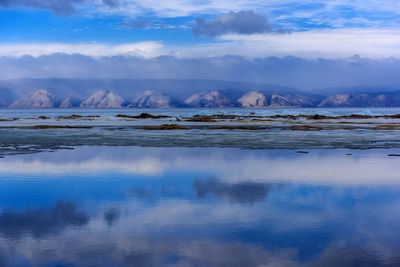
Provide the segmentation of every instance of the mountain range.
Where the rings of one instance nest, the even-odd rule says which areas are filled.
[[[251,108],[309,107],[400,107],[400,90],[371,89],[367,87],[363,91],[359,86],[352,92],[351,88],[343,89],[332,90],[319,93],[315,91],[311,92],[302,91],[297,89],[267,84],[240,83],[220,81],[194,80],[159,80],[152,82],[154,80],[130,80],[132,88],[128,86],[129,80],[118,81],[86,80],[81,81],[77,80],[61,79],[61,83],[58,79],[27,79],[20,81],[0,81],[0,107],[5,108],[146,108],[171,108],[175,107],[216,108],[236,107]],[[94,89],[97,85],[107,85],[113,89]],[[28,89],[40,85],[47,85],[47,88],[32,90]],[[152,90],[142,90],[146,84]],[[165,89],[160,88],[165,84]]]

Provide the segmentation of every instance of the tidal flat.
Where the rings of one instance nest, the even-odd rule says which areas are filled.
[[[400,266],[400,233],[398,229],[400,222],[400,122],[398,109],[205,109],[151,110],[129,109],[107,110],[5,110],[0,117],[0,223],[0,265],[9,266],[340,266]]]

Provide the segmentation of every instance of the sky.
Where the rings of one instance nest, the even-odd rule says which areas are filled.
[[[237,55],[251,58],[273,56],[295,56],[313,58],[323,57],[328,58],[346,57],[356,55],[372,58],[400,57],[400,0],[305,0],[301,1],[287,0],[196,0],[171,0],[167,1],[145,0],[0,0],[0,56],[20,56],[25,54],[37,56],[59,52],[69,54],[78,53],[91,56],[105,56],[127,54],[148,57],[167,55],[182,57],[209,57],[229,55]]]
[[[62,77],[77,76],[72,70],[62,70],[62,63],[60,55],[74,57],[69,60],[77,63],[77,55],[81,56],[82,65],[89,61],[113,57],[118,57],[137,63],[138,59],[155,60],[164,57],[171,57],[176,60],[174,64],[190,59],[212,60],[211,65],[218,64],[211,59],[239,57],[251,61],[274,57],[283,58],[289,56],[301,58],[305,60],[339,60],[356,57],[379,61],[400,58],[400,0],[262,0],[171,0],[167,1],[153,0],[0,0],[0,62],[3,66],[3,71],[0,70],[0,79],[24,77],[58,76]],[[49,72],[48,69],[55,66],[60,72]],[[26,61],[37,61],[32,65],[24,65]],[[164,71],[169,68],[164,65],[160,68]],[[138,78],[136,74],[126,76]],[[43,75],[37,72],[43,70]]]

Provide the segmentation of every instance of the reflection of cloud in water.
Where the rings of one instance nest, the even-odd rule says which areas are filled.
[[[51,233],[55,233],[68,226],[81,226],[85,225],[89,222],[89,218],[85,213],[77,211],[76,206],[72,203],[62,202],[58,202],[53,208],[49,209],[28,210],[24,212],[19,212],[5,211],[0,214],[0,233],[8,237],[17,238],[26,234],[31,234],[36,237],[39,237]]]
[[[88,159],[80,161],[74,161],[70,162],[66,161],[62,162],[56,162],[36,160],[31,161],[21,160],[14,160],[11,158],[8,162],[4,161],[0,163],[0,171],[5,173],[28,174],[63,174],[92,173],[97,174],[106,173],[112,171],[116,171],[120,173],[127,173],[149,175],[153,175],[161,173],[165,168],[164,163],[156,159],[147,158],[143,158],[137,161],[118,160],[104,159],[100,158]]]
[[[110,208],[109,210],[105,211],[103,216],[105,221],[109,224],[107,225],[112,225],[114,222],[118,220],[120,216],[120,212],[119,209],[115,208]]]
[[[5,256],[2,260],[6,263],[21,258],[29,262],[34,266],[41,265],[51,266],[61,262],[69,266],[162,266],[166,265],[179,266],[280,266],[296,266],[296,251],[292,249],[286,249],[271,251],[257,245],[239,242],[222,242],[207,240],[191,240],[181,241],[173,239],[158,240],[138,238],[127,235],[117,235],[111,232],[99,238],[88,233],[86,239],[80,238],[72,233],[67,233],[61,236],[57,236],[44,240],[32,240],[29,247],[23,244],[29,240],[22,240],[8,244],[5,248]],[[0,244],[6,244],[6,240],[0,238]]]
[[[400,170],[398,159],[389,158],[382,152],[354,151],[361,156],[347,157],[344,152],[331,151],[325,152],[313,151],[306,155],[299,155],[292,151],[246,151],[231,149],[205,149],[79,148],[73,151],[35,155],[35,161],[30,155],[0,160],[0,172],[15,168],[15,174],[26,166],[28,174],[31,170],[64,174],[70,166],[75,172],[103,173],[110,170],[118,172],[156,174],[161,178],[164,173],[171,172],[167,177],[172,179],[130,179],[132,188],[119,184],[116,188],[123,188],[124,195],[113,194],[105,196],[93,186],[77,197],[80,191],[71,197],[90,208],[91,216],[79,211],[72,203],[60,202],[52,208],[21,211],[3,211],[0,215],[0,265],[20,265],[18,259],[35,265],[116,266],[132,266],[187,265],[210,266],[218,265],[233,266],[330,266],[341,266],[372,263],[376,266],[383,265],[399,265],[398,238],[394,233],[399,222],[399,207],[398,188],[370,187],[315,186],[292,183],[279,188],[273,182],[278,180],[303,181],[323,183],[349,183],[360,184],[373,182],[378,184],[384,182],[397,183],[396,178]],[[86,179],[113,193],[115,184],[103,182],[114,177],[105,179]],[[211,196],[225,201],[193,199],[193,190],[198,198]],[[28,181],[27,187],[33,184],[41,186],[43,181]],[[192,182],[193,177],[217,177],[209,180],[199,179]],[[49,197],[41,187],[41,199]],[[232,205],[232,203],[241,203],[257,205]],[[58,195],[58,199],[71,199]]]
[[[382,251],[382,248],[377,249],[372,247],[336,247],[332,245],[327,248],[319,255],[315,259],[309,263],[309,266],[314,267],[324,266],[329,267],[334,267],[339,266],[343,267],[358,266],[369,266],[373,267],[382,266],[399,266],[400,262],[399,258],[400,258],[399,252],[393,253],[389,251]]]
[[[209,189],[209,194],[217,195],[218,190],[228,202],[220,202],[177,200],[164,200],[153,205],[132,200],[128,202],[111,202],[94,211],[90,221],[69,219],[82,217],[88,219],[71,204],[60,203],[46,212],[60,215],[43,216],[65,222],[59,225],[86,226],[76,227],[52,226],[51,222],[42,220],[52,228],[47,235],[39,232],[40,238],[31,238],[30,235],[35,235],[36,226],[24,226],[20,238],[10,239],[2,230],[0,237],[0,251],[4,252],[4,266],[10,259],[23,258],[35,265],[55,265],[54,261],[77,266],[158,266],[166,264],[188,266],[213,266],[217,265],[232,266],[327,266],[331,262],[344,263],[332,266],[346,266],[347,262],[365,263],[371,256],[376,267],[385,263],[396,265],[396,251],[390,251],[391,241],[384,238],[389,234],[396,243],[392,227],[387,228],[388,222],[395,227],[398,222],[398,211],[393,209],[393,199],[384,201],[384,205],[338,206],[345,196],[353,198],[354,194],[332,191],[321,195],[319,191],[310,191],[308,195],[313,197],[311,204],[304,197],[304,191],[299,192],[289,186],[282,187],[282,191],[289,190],[285,195],[280,194],[281,202],[276,202],[275,193],[269,196],[270,200],[253,205],[234,205],[230,203],[243,198],[241,194],[231,193],[236,191],[232,185],[216,180],[207,180],[202,185],[221,187],[217,190]],[[27,221],[37,221],[34,216],[29,216],[33,211],[22,213],[12,213],[14,217],[20,217]],[[313,257],[304,258],[301,250],[315,248],[307,244],[311,240],[319,247],[316,251],[308,251]],[[364,242],[368,244],[376,244],[380,251],[375,251],[373,247],[363,247]],[[247,231],[256,233],[257,237],[240,235]],[[264,190],[255,190],[268,194],[270,189],[267,183]],[[62,211],[66,210],[71,212],[54,212],[59,204]],[[366,239],[360,242],[353,237]],[[303,257],[302,262],[298,263],[298,257]],[[38,214],[43,214],[42,210],[37,210]],[[219,233],[225,237],[221,241]],[[376,223],[370,218],[377,218]],[[343,226],[333,230],[338,225]]]
[[[201,198],[205,197],[210,194],[222,199],[235,203],[252,203],[264,200],[267,196],[271,188],[269,184],[256,183],[250,182],[242,182],[233,184],[223,183],[218,181],[214,179],[203,181],[196,179],[194,182],[193,187],[198,197]]]
[[[333,245],[321,250],[319,254],[312,258],[299,260],[298,250],[294,248],[287,248],[273,249],[246,242],[202,239],[191,239],[181,240],[174,238],[161,238],[155,239],[129,235],[112,231],[100,233],[93,231],[87,231],[83,237],[82,232],[71,229],[62,234],[53,236],[40,240],[30,238],[9,241],[0,237],[0,243],[3,252],[2,263],[19,262],[15,259],[21,259],[34,265],[46,265],[51,266],[62,261],[65,265],[82,266],[159,266],[163,265],[182,266],[250,266],[292,267],[297,266],[399,266],[399,257],[398,252],[391,252],[382,247],[379,252],[374,248],[362,246],[356,246],[348,248]]]
[[[378,150],[370,151],[353,151],[351,156],[345,155],[349,151],[339,150],[314,150],[307,154],[296,154],[295,151],[249,150],[210,148],[152,148],[130,147],[79,147],[69,151],[59,151],[50,154],[24,155],[1,159],[0,164],[0,172],[14,174],[58,174],[62,175],[75,174],[89,175],[94,174],[103,174],[109,172],[124,174],[153,175],[162,175],[168,172],[195,172],[199,175],[205,175],[211,172],[219,179],[229,182],[238,182],[249,181],[262,183],[279,181],[300,182],[322,184],[400,184],[400,165],[398,159],[386,157],[390,150],[382,151]]]

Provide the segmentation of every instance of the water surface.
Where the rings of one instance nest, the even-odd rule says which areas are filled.
[[[388,157],[388,153],[397,154],[400,150],[350,150],[346,149],[297,151],[293,150],[246,150],[234,148],[167,148],[83,146],[72,149],[28,155],[17,155],[0,159],[0,264],[11,266],[139,266],[217,266],[395,266],[400,264],[400,233],[398,226],[400,222],[400,157]]]

